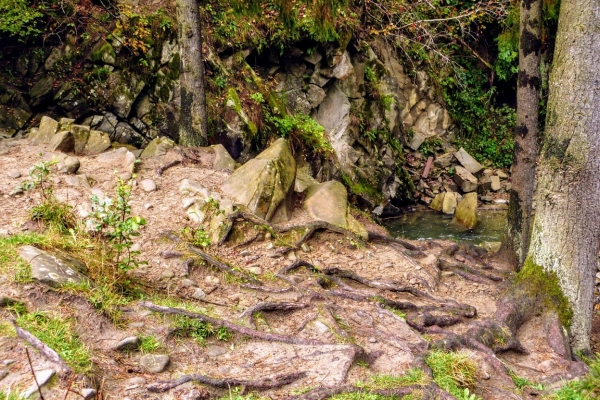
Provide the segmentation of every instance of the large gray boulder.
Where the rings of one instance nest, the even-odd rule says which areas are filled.
[[[347,191],[343,184],[337,181],[330,181],[310,186],[306,191],[306,197],[304,201],[303,206],[311,218],[328,222],[334,225],[351,230],[361,237],[366,238],[368,235],[365,228],[349,213],[347,199]]]
[[[80,262],[70,257],[54,255],[32,246],[21,246],[18,251],[20,257],[30,264],[33,279],[52,287],[59,287],[68,284],[74,284],[86,282],[87,278],[80,272],[85,270],[85,266]]]
[[[476,175],[479,171],[483,170],[483,166],[478,162],[468,153],[461,147],[454,155],[461,165],[471,173]]]
[[[98,154],[108,149],[111,145],[110,137],[107,133],[97,130],[91,130],[87,141],[84,147],[82,152],[87,155]]]
[[[50,142],[57,132],[58,128],[58,122],[52,118],[45,116],[41,118],[39,127],[36,131],[32,129],[28,138],[31,143],[36,145],[41,144],[46,144]]]
[[[478,183],[477,178],[466,169],[459,166],[455,166],[454,180],[456,183],[464,193],[467,193],[475,191]]]
[[[290,211],[289,197],[293,189],[296,171],[296,163],[293,157],[287,140],[281,138],[267,149],[235,171],[222,185],[223,193],[233,198],[235,202],[243,205],[260,217],[270,221],[279,222],[288,220]]]

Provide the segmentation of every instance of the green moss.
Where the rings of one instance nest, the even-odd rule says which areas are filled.
[[[179,78],[180,70],[180,57],[179,53],[175,53],[170,61],[169,60],[168,67],[170,72],[169,77],[171,79],[177,79]]]
[[[525,282],[531,293],[536,295],[541,300],[549,307],[555,310],[558,314],[562,324],[566,327],[570,327],[573,315],[573,311],[568,300],[561,290],[559,280],[555,272],[551,271],[544,271],[543,267],[535,264],[529,256],[525,262],[522,269],[518,274],[516,278],[517,283]]]
[[[381,202],[382,198],[382,194],[377,187],[366,179],[357,174],[356,175],[355,179],[353,179],[348,175],[342,172],[341,178],[343,182],[349,189],[353,193],[360,196],[363,196],[375,204]]]
[[[240,99],[235,88],[232,87],[228,89],[227,94],[227,106],[231,108],[237,113],[241,113],[242,109],[242,107]]]
[[[106,54],[110,59],[116,59],[116,54],[112,46],[109,43],[105,42],[104,43],[100,43],[92,49],[88,56],[88,60],[95,62],[104,62],[103,56]]]

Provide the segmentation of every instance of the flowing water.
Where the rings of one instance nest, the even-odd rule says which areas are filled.
[[[469,230],[460,224],[453,221],[452,216],[445,215],[434,211],[426,211],[424,210],[408,213],[399,218],[388,220],[385,225],[393,236],[409,239],[420,239],[424,240],[433,239],[442,239],[460,241],[464,241],[477,244],[484,242],[497,242],[502,240],[506,227],[506,211],[484,210],[478,211],[478,222],[474,229]]]

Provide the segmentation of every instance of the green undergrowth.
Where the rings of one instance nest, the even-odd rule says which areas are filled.
[[[425,361],[432,370],[435,383],[443,389],[447,391],[454,396],[461,400],[475,400],[480,398],[470,392],[474,389],[476,381],[475,376],[477,367],[475,362],[468,353],[463,351],[453,352],[438,350],[434,350],[429,353]]]
[[[42,312],[38,311],[32,312],[27,312],[23,306],[17,306],[8,308],[16,314],[15,322],[18,326],[30,332],[48,346],[57,352],[66,363],[77,372],[85,374],[92,372],[92,354],[88,347],[81,341],[75,330],[75,319],[61,315],[57,311]]]
[[[550,397],[553,400],[592,400],[600,398],[600,353],[596,353],[596,359],[589,364],[590,371],[588,375],[579,380],[570,382]]]
[[[203,346],[206,345],[207,339],[213,338],[220,341],[229,342],[233,337],[232,331],[225,327],[216,327],[207,322],[181,315],[179,315],[174,317],[174,322],[175,330],[173,334],[177,337],[188,337],[193,339]]]
[[[525,262],[523,267],[516,277],[516,284],[522,284],[534,296],[536,296],[547,306],[557,312],[561,322],[565,327],[570,327],[573,315],[573,312],[568,300],[564,295],[561,289],[557,275],[552,271],[544,271],[542,267],[535,264],[529,257]]]
[[[394,375],[373,375],[364,381],[360,381],[355,384],[358,387],[370,390],[381,390],[398,388],[413,385],[425,385],[429,383],[429,379],[422,369],[415,368],[411,368],[403,375],[398,376]]]
[[[23,283],[31,281],[31,275],[29,267],[25,261],[19,258],[17,250],[19,246],[30,245],[42,248],[48,247],[50,243],[46,236],[30,232],[26,232],[7,237],[0,237],[0,274],[12,281],[19,283]]]

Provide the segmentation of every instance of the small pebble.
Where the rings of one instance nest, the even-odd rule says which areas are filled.
[[[369,337],[368,340],[370,343],[377,343],[377,339],[373,337]]]
[[[242,297],[240,293],[236,293],[234,294],[233,294],[228,297],[230,301],[234,302],[238,302],[241,298]]]
[[[206,297],[206,293],[200,288],[197,288],[193,294],[192,293],[192,297],[198,300],[201,300],[205,298]]]
[[[17,171],[9,171],[7,175],[11,178],[16,179],[21,177],[21,173]]]
[[[163,278],[170,279],[174,277],[175,275],[174,271],[168,269],[164,271],[163,271],[161,275]]]
[[[393,267],[393,264],[389,262],[387,263],[385,263],[381,266],[384,268],[389,268]]]
[[[97,394],[97,392],[95,389],[91,388],[85,388],[81,390],[81,395],[87,400],[95,398]]]
[[[264,247],[268,250],[270,250],[274,248],[274,244],[271,242],[269,243]]]
[[[181,282],[181,286],[186,287],[193,287],[198,285],[192,280],[188,279],[187,279],[182,279]]]
[[[302,243],[301,248],[302,251],[306,253],[310,253],[310,248],[306,243]]]
[[[251,254],[251,252],[247,250],[244,250],[240,252],[240,256],[247,256]]]
[[[144,206],[145,209],[147,210],[153,207],[153,205],[149,203],[146,203]]]
[[[272,237],[271,233],[269,232],[268,231],[265,235],[265,241],[267,241],[271,239]]]
[[[152,192],[157,190],[157,187],[155,182],[151,179],[144,179],[140,184],[142,189],[146,192]]]
[[[257,275],[261,275],[262,273],[262,268],[258,266],[251,266],[253,267],[249,267],[248,270],[251,273]]]
[[[121,340],[115,347],[116,350],[121,351],[128,351],[137,349],[140,343],[140,339],[136,336],[131,336]]]
[[[12,359],[6,359],[2,361],[2,364],[6,366],[8,366],[16,362],[16,360]]]

